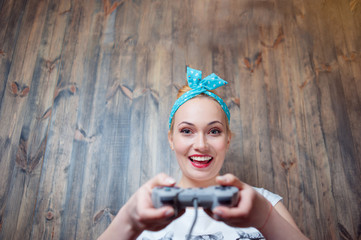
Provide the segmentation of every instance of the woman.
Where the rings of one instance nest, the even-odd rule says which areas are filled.
[[[175,154],[182,173],[178,186],[183,188],[198,187],[205,187],[215,185],[225,185],[234,186],[239,189],[239,201],[237,206],[232,208],[220,206],[206,212],[201,209],[192,235],[188,236],[188,229],[193,221],[194,209],[190,208],[182,212],[176,217],[173,207],[167,206],[158,209],[154,208],[151,199],[151,191],[156,186],[172,186],[176,183],[174,179],[164,174],[160,174],[150,180],[139,189],[120,210],[115,218],[108,228],[99,239],[179,239],[221,239],[307,239],[299,230],[289,213],[280,201],[281,197],[262,189],[254,188],[242,182],[232,174],[227,174],[219,177],[219,172],[223,164],[231,139],[231,133],[229,127],[230,114],[226,104],[212,90],[227,83],[214,74],[202,79],[200,71],[188,67],[187,74],[188,86],[183,87],[180,91],[170,114],[168,139],[171,147]]]

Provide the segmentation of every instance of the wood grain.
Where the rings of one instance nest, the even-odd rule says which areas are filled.
[[[187,1],[136,0],[70,1],[39,0],[19,1],[0,1],[0,239],[96,239],[110,223],[117,212],[138,187],[159,172],[164,172],[176,178],[180,178],[180,171],[167,140],[168,119],[177,91],[185,82],[185,65],[202,70],[205,77],[213,72],[230,83],[218,91],[231,110],[232,143],[221,173],[231,172],[247,183],[279,193],[301,230],[311,239],[361,239],[361,121],[361,9],[358,1],[304,1],[294,0],[252,1],[223,0]]]

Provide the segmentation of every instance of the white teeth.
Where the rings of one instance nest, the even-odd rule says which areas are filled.
[[[198,157],[194,156],[190,158],[193,160],[198,161],[208,161],[212,159],[212,157],[207,156],[203,157],[197,156]]]

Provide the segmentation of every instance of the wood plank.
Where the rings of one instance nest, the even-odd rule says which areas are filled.
[[[350,228],[352,225],[350,218],[355,209],[352,204],[346,202],[355,202],[356,198],[353,197],[358,194],[351,190],[355,187],[349,185],[351,182],[360,184],[360,180],[354,182],[351,178],[356,178],[360,174],[353,175],[347,170],[348,166],[345,161],[350,161],[348,154],[351,154],[351,158],[353,158],[353,153],[349,152],[345,154],[343,151],[349,148],[348,146],[353,144],[349,141],[341,140],[345,136],[343,132],[347,132],[349,131],[347,115],[344,105],[344,99],[342,87],[337,87],[340,83],[340,79],[336,68],[332,65],[336,58],[335,53],[332,49],[335,47],[329,46],[330,41],[325,40],[331,37],[331,32],[326,32],[326,25],[319,32],[323,35],[319,38],[323,43],[319,45],[319,49],[323,52],[317,57],[323,60],[318,60],[319,64],[325,63],[326,64],[330,64],[331,68],[330,70],[324,73],[320,73],[319,80],[320,88],[323,89],[321,101],[323,102],[321,112],[321,117],[323,122],[323,126],[328,157],[334,159],[343,159],[341,166],[341,161],[329,161],[332,175],[332,190],[338,216],[340,213],[338,196],[337,196],[340,190],[335,190],[342,186],[343,190],[349,188],[349,192],[354,192],[342,197],[344,202],[348,207],[342,210],[342,218],[338,217],[337,225],[339,234],[341,235],[346,233],[351,236],[356,234],[355,228]],[[324,93],[323,93],[325,89],[329,91]],[[351,179],[350,183],[347,179]],[[327,14],[326,12],[322,14]]]
[[[305,4],[303,3],[296,7],[294,14],[299,16],[289,23],[284,29],[286,47],[290,50],[285,61],[288,62],[288,71],[292,80],[291,87],[293,101],[290,109],[294,115],[295,119],[295,128],[297,139],[297,143],[295,146],[295,154],[299,177],[300,181],[293,183],[295,184],[293,192],[289,194],[288,204],[294,217],[299,224],[299,227],[309,236],[314,236],[315,239],[334,239],[336,235],[330,236],[324,236],[325,233],[334,234],[335,221],[329,222],[329,230],[324,232],[317,230],[324,226],[320,220],[320,208],[322,208],[322,200],[318,198],[319,191],[323,190],[323,195],[330,197],[330,189],[326,188],[331,184],[325,180],[329,180],[329,173],[323,181],[322,189],[317,182],[317,170],[324,175],[323,171],[329,172],[329,168],[325,162],[325,145],[322,136],[322,125],[320,122],[318,110],[319,103],[318,94],[318,88],[314,84],[315,78],[315,73],[312,68],[313,62],[312,50],[308,44],[310,40],[310,35],[304,31],[306,23],[302,17],[306,10]],[[316,170],[316,166],[321,166],[322,162],[325,165]],[[308,228],[309,225],[317,226],[313,228]],[[294,45],[292,49],[286,45]],[[315,209],[312,211],[306,211],[311,208]],[[332,208],[332,201],[329,202]]]
[[[48,142],[44,162],[42,174],[39,185],[39,196],[47,196],[45,197],[38,197],[38,201],[35,210],[34,223],[32,227],[32,237],[37,238],[48,238],[53,237],[57,238],[73,236],[74,232],[70,231],[65,232],[61,231],[63,224],[68,224],[62,222],[68,220],[68,215],[66,209],[69,198],[69,194],[73,186],[68,182],[74,172],[72,161],[73,143],[77,127],[77,113],[79,105],[80,91],[81,93],[83,80],[91,73],[86,71],[91,67],[92,61],[87,61],[87,64],[83,65],[85,59],[90,56],[86,50],[90,41],[88,34],[81,31],[82,27],[90,25],[91,21],[90,15],[93,9],[90,1],[86,3],[79,1],[73,4],[65,4],[63,9],[70,10],[66,28],[64,39],[61,46],[61,57],[59,63],[59,74],[57,78],[57,88],[54,94],[60,96],[56,98],[52,107],[52,115],[49,127]],[[69,217],[69,224],[74,223]],[[88,10],[85,6],[89,6]]]
[[[1,5],[0,12],[0,23],[2,27],[0,30],[0,84],[0,103],[1,103],[6,91],[12,90],[5,87],[7,82],[6,78],[8,75],[15,47],[18,32],[21,21],[23,14],[20,14],[25,6],[24,2],[18,1],[7,1]]]
[[[26,30],[19,32],[17,43],[17,48],[14,52],[13,61],[9,70],[8,81],[7,80],[8,87],[15,86],[18,92],[7,91],[2,101],[1,114],[1,122],[11,121],[13,128],[1,128],[1,139],[8,139],[8,143],[12,142],[10,146],[5,145],[1,152],[3,159],[0,163],[4,172],[1,176],[1,211],[0,215],[4,217],[2,225],[5,230],[0,233],[2,237],[10,239],[18,235],[29,236],[31,227],[27,222],[33,215],[33,207],[36,201],[36,197],[41,167],[41,162],[44,151],[46,140],[45,128],[41,124],[37,124],[36,115],[37,110],[34,104],[37,98],[41,98],[37,91],[37,79],[33,82],[33,75],[37,73],[34,70],[37,52],[39,48],[40,39],[45,17],[41,12],[46,11],[47,5],[41,2],[36,1],[28,3],[21,26]],[[33,133],[30,128],[33,126],[36,129]],[[17,70],[21,65],[21,71]],[[40,91],[43,86],[39,86]],[[22,231],[17,231],[19,227]]]
[[[1,26],[3,26],[0,30],[0,78],[0,103],[2,103],[6,91],[11,91],[11,87],[10,83],[6,88],[7,78],[9,73],[10,67],[12,60],[18,34],[23,14],[21,14],[24,10],[25,6],[24,2],[18,1],[8,1],[2,5],[0,12],[0,22]],[[0,110],[2,105],[0,104]]]
[[[58,70],[57,66],[61,49],[61,45],[64,35],[67,17],[63,13],[65,8],[69,9],[70,5],[63,1],[62,4],[52,6],[48,12],[45,22],[47,23],[43,30],[41,45],[39,47],[39,54],[37,57],[35,69],[37,70],[33,76],[32,85],[36,89],[35,96],[41,99],[42,103],[37,110],[29,107],[32,111],[28,114],[33,117],[29,121],[29,125],[23,126],[30,128],[30,135],[33,140],[32,145],[40,141],[39,151],[41,148],[42,156],[39,166],[31,174],[25,185],[28,193],[23,196],[19,219],[17,229],[26,229],[26,231],[16,231],[14,238],[29,238],[31,233],[32,227],[27,222],[31,222],[34,216],[34,205],[35,207],[38,192],[42,161],[44,156],[48,130],[48,125],[56,87],[57,83]],[[32,105],[40,99],[34,99],[28,103]]]

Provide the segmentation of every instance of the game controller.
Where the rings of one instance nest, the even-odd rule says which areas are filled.
[[[206,188],[190,188],[184,189],[176,187],[157,187],[153,189],[152,194],[152,201],[155,208],[159,208],[167,205],[172,206],[177,210],[185,209],[187,207],[193,207],[193,200],[197,200],[199,207],[203,207],[205,209],[213,209],[218,206],[224,206],[233,207],[237,205],[238,201],[238,188],[231,186],[211,186]]]

